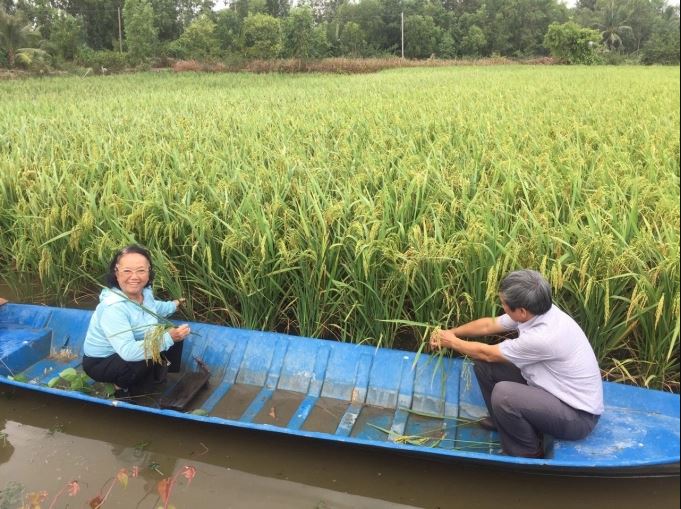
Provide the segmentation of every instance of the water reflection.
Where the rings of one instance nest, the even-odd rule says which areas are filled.
[[[78,480],[82,491],[72,499],[60,500],[56,507],[87,507],[94,498],[109,496],[105,506],[132,508],[154,508],[162,506],[157,489],[159,482],[175,474],[178,481],[173,487],[169,502],[179,509],[211,507],[296,509],[300,508],[367,509],[389,509],[414,507],[307,484],[288,479],[289,468],[271,447],[266,455],[257,451],[249,455],[253,461],[273,466],[277,473],[273,475],[246,472],[238,469],[240,452],[232,449],[235,440],[218,429],[194,428],[183,423],[159,419],[154,416],[140,416],[118,409],[96,408],[80,403],[50,399],[40,394],[17,391],[18,396],[8,401],[0,394],[0,422],[7,421],[7,435],[22,454],[16,454],[4,464],[0,464],[0,490],[7,494],[18,483],[24,493],[46,490],[50,494],[44,505],[49,506],[54,495],[69,481]],[[198,472],[190,484],[180,475],[185,465],[191,465]],[[123,470],[128,475],[125,489],[117,480],[115,475]],[[139,476],[132,477],[133,467],[139,467]],[[16,508],[21,503],[6,506]]]
[[[361,448],[330,446],[321,442],[296,439],[279,435],[169,420],[155,415],[141,415],[121,409],[89,406],[85,403],[53,398],[27,391],[16,391],[16,396],[9,400],[0,395],[0,420],[16,453],[6,453],[0,465],[0,491],[13,483],[21,483],[28,491],[43,490],[54,494],[68,481],[77,478],[83,487],[79,500],[69,500],[69,507],[83,507],[120,470],[140,466],[140,478],[130,479],[126,490],[117,485],[112,489],[111,507],[158,508],[157,482],[188,465],[196,466],[197,474],[189,487],[183,478],[172,494],[171,501],[178,509],[212,507],[301,509],[323,507],[333,508],[394,509],[401,507],[447,508],[464,507],[544,508],[550,499],[552,509],[575,508],[578,493],[579,504],[588,507],[616,507],[620,509],[648,507],[679,508],[679,479],[586,479],[541,477],[465,464],[447,464],[369,451]]]
[[[6,419],[0,419],[0,465],[8,462],[12,456],[14,452],[14,448],[10,442],[9,435],[6,430]]]

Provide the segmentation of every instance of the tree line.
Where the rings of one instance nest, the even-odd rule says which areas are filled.
[[[404,56],[409,59],[502,57],[527,58],[551,55],[567,63],[679,63],[679,8],[663,0],[579,0],[573,9],[556,0],[300,0],[292,5],[289,0],[231,0],[221,9],[211,0],[0,0],[0,67],[66,66],[70,63],[99,67],[146,65],[153,61],[167,58],[206,61],[235,61],[249,59],[356,57]]]

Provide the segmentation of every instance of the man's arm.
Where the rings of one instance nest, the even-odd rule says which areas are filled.
[[[450,329],[456,336],[463,337],[479,337],[497,334],[500,334],[506,331],[501,325],[497,323],[497,319],[492,317],[488,317],[486,318],[482,318],[472,321],[460,326]]]
[[[430,339],[430,349],[450,348],[464,355],[466,355],[476,360],[480,360],[488,362],[507,362],[498,345],[491,345],[479,342],[462,340],[457,336],[476,337],[498,334],[505,332],[505,329],[499,324],[495,318],[488,317],[479,319],[449,330],[436,332]]]

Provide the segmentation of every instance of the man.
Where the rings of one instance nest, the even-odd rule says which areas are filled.
[[[542,436],[547,434],[560,439],[573,440],[584,438],[592,431],[604,409],[601,377],[595,354],[583,331],[573,319],[552,303],[551,286],[537,271],[520,270],[509,274],[500,283],[499,295],[505,314],[495,318],[482,318],[451,329],[434,333],[430,341],[431,349],[450,348],[475,360],[475,372],[490,416],[479,423],[485,428],[498,430],[504,454],[535,458],[543,457]],[[493,345],[460,339],[460,337],[478,337],[500,334],[517,329],[518,337]]]

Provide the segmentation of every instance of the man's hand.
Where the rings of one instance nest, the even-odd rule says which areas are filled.
[[[175,304],[177,309],[178,308],[181,307],[180,306],[185,304],[186,300],[185,298],[180,298],[173,301]]]
[[[431,350],[440,350],[443,348],[452,348],[454,344],[459,338],[454,334],[452,330],[447,330],[435,329],[431,335],[430,339],[429,344]]]
[[[501,352],[499,345],[491,345],[479,342],[462,340],[451,330],[444,330],[436,329],[432,334],[429,343],[430,349],[438,351],[444,348],[449,348],[461,354],[466,355],[476,360],[482,360],[488,362],[504,362],[506,361]]]
[[[0,298],[0,306],[1,306],[7,303],[8,301],[5,299],[1,297]]]

